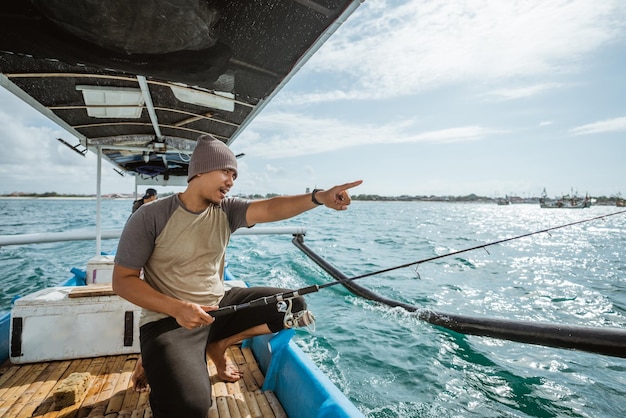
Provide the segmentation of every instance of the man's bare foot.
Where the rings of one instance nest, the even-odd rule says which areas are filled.
[[[131,376],[131,380],[133,384],[135,391],[140,392],[146,392],[150,390],[150,387],[147,380],[143,366],[141,357],[139,357],[134,370]]]
[[[238,369],[236,365],[230,364],[226,364],[226,370],[222,374],[218,369],[218,377],[226,382],[235,382],[243,377],[243,372]]]
[[[243,377],[243,373],[233,364],[227,364],[227,359],[225,353],[225,347],[222,347],[221,341],[217,341],[219,342],[208,344],[206,351],[210,358],[214,363],[216,367],[218,377],[225,382],[235,382]]]

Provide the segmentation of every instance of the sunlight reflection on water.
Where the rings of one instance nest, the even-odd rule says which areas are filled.
[[[317,319],[317,332],[297,331],[295,341],[368,417],[547,416],[626,417],[626,360],[604,356],[472,336],[465,336],[426,324],[400,309],[392,309],[360,299],[336,285],[306,297]],[[479,249],[360,280],[360,284],[386,296],[424,308],[453,313],[591,326],[626,327],[626,214]],[[581,210],[543,210],[534,205],[457,204],[404,202],[355,202],[348,212],[339,213],[321,208],[280,224],[307,227],[305,243],[350,277],[440,255],[615,211],[607,206]],[[333,280],[291,244],[291,237],[233,237],[227,253],[232,274],[250,284],[298,288]],[[0,299],[6,308],[13,296],[45,286],[54,285],[68,278],[70,267],[82,267],[95,250],[93,242],[78,242],[0,248],[0,277],[4,278]],[[0,234],[29,233],[92,227],[95,210],[95,202],[73,201],[0,203]],[[106,228],[121,228],[130,212],[130,201],[105,201]],[[114,250],[116,241],[104,241],[103,250]]]

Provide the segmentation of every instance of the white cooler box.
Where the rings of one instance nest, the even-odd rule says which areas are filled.
[[[96,284],[111,283],[114,264],[114,255],[102,255],[100,256],[95,256],[88,260],[87,267],[87,271],[86,284]]]
[[[109,286],[94,286],[60,287],[47,288],[16,300],[12,309],[11,324],[10,359],[13,363],[23,363],[135,353],[139,353],[139,326],[140,308],[112,293]]]

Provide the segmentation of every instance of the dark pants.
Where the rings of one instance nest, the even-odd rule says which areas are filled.
[[[283,328],[284,313],[277,311],[276,303],[264,306],[244,309],[217,319],[212,325],[189,330],[181,327],[172,316],[143,325],[140,330],[140,339],[142,359],[147,379],[151,388],[150,404],[154,418],[206,418],[211,404],[211,384],[207,370],[206,347],[209,342],[221,340],[261,324],[267,324],[272,332],[277,332]],[[228,291],[220,303],[220,307],[245,303],[258,298],[290,291],[286,289],[264,287],[234,288]],[[306,302],[300,297],[293,300],[292,312],[298,312],[306,308]]]

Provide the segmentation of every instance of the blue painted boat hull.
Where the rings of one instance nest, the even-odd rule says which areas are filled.
[[[275,334],[259,336],[244,341],[243,346],[251,349],[265,377],[262,391],[271,390],[276,395],[288,416],[292,418],[324,418],[365,417],[349,400],[292,340],[295,330],[288,329]],[[0,364],[5,362],[9,358],[10,342],[10,312],[5,312],[0,317]],[[72,269],[73,277],[60,285],[75,286],[85,285],[85,272],[78,269]],[[226,269],[225,280],[234,280],[232,274]]]

